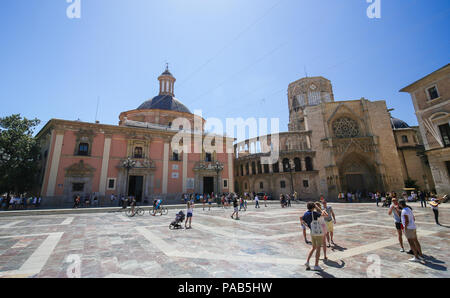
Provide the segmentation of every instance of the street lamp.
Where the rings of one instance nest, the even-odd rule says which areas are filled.
[[[224,168],[224,166],[218,161],[216,161],[215,164],[214,163],[212,167],[216,172],[217,186],[217,190],[216,195],[218,195],[219,191],[219,176],[220,170],[221,172]]]
[[[126,195],[128,198],[129,184],[129,171],[135,167],[137,162],[130,157],[127,158],[127,159],[122,162],[122,167],[123,167],[127,170],[126,181]]]

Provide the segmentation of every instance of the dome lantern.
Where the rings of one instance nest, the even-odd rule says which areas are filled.
[[[174,93],[174,84],[176,80],[170,72],[169,69],[168,63],[167,62],[166,69],[158,78],[158,79],[160,83],[160,90],[159,95],[166,95],[175,96]]]

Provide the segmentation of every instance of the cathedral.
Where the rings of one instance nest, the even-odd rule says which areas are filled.
[[[307,77],[291,83],[288,88],[289,127],[288,132],[279,133],[279,150],[280,158],[273,164],[261,164],[261,158],[267,155],[254,149],[261,148],[261,140],[271,142],[272,136],[261,136],[257,138],[246,140],[235,145],[236,159],[234,168],[236,189],[242,192],[268,193],[276,198],[281,194],[297,192],[300,197],[315,199],[323,196],[330,199],[337,198],[339,192],[360,192],[364,195],[376,191],[385,192],[392,191],[401,192],[405,187],[405,181],[414,178],[418,186],[423,190],[432,190],[434,186],[431,174],[417,130],[398,119],[392,118],[385,101],[370,101],[364,98],[357,100],[335,101],[331,81],[322,77]]]

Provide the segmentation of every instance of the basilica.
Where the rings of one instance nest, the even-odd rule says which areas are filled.
[[[190,127],[193,137],[206,138],[203,131],[205,120],[199,116],[195,115],[175,97],[174,87],[176,80],[168,68],[159,77],[159,94],[143,103],[134,110],[122,112],[119,116],[119,125],[111,125],[54,119],[50,120],[36,136],[41,146],[42,166],[40,192],[48,205],[69,207],[75,196],[88,196],[94,194],[104,199],[114,195],[119,196],[126,195],[135,196],[138,202],[150,201],[156,195],[168,199],[179,199],[182,193],[218,193],[234,191],[233,172],[234,155],[232,150],[226,150],[226,146],[232,147],[233,139],[222,136],[223,150],[209,151],[193,149],[182,151],[173,147],[172,140],[174,136]],[[172,125],[176,119],[184,119],[185,127]],[[192,148],[196,142],[191,142]]]

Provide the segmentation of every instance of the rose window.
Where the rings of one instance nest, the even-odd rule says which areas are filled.
[[[356,121],[349,118],[340,118],[333,123],[333,127],[334,135],[339,138],[350,138],[355,137],[359,135],[359,129],[358,125]]]

